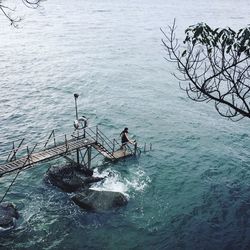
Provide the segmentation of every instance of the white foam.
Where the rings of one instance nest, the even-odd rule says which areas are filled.
[[[102,182],[96,183],[91,187],[91,189],[98,190],[102,190],[120,192],[129,197],[129,192],[138,191],[142,192],[150,182],[150,178],[146,176],[145,172],[140,168],[137,168],[135,172],[131,169],[131,173],[129,173],[128,177],[122,177],[122,175],[117,171],[113,169],[109,168],[99,173],[97,169],[94,172],[94,176],[102,177],[106,177],[105,178]]]
[[[96,183],[93,185],[92,185],[91,189],[98,190],[102,190],[111,191],[120,192],[126,195],[127,195],[127,190],[128,190],[126,186],[123,182],[119,173],[110,169],[107,169],[102,172],[94,172],[94,176],[103,177],[105,177],[104,181],[97,183]]]
[[[141,169],[137,169],[137,170],[134,174],[133,178],[130,180],[125,180],[127,181],[127,185],[134,189],[134,190],[139,191],[143,191],[148,185],[151,181],[149,177],[147,176],[146,176],[145,172]]]

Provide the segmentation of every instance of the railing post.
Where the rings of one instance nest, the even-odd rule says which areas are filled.
[[[54,142],[54,146],[56,146],[55,131],[53,129],[53,136]]]
[[[152,149],[152,143],[150,143],[150,152]]]
[[[113,139],[113,144],[112,153],[114,153],[115,147],[115,139]]]
[[[134,149],[134,153],[136,156],[137,150],[137,142],[135,140]]]
[[[146,152],[146,142],[144,145],[144,152]]]
[[[91,151],[92,147],[90,146],[89,145],[87,150],[88,152],[88,169],[92,168],[91,167]]]
[[[15,142],[13,140],[13,153],[14,151],[13,155],[13,159],[16,160],[15,146]]]
[[[29,165],[30,163],[30,154],[28,146],[27,147],[27,155],[28,153],[27,159]]]
[[[27,145],[27,153],[29,159],[29,149]]]
[[[6,161],[7,163],[9,161],[11,154],[13,154],[12,157],[11,157],[12,159],[15,155],[15,145],[14,140],[13,142],[12,149],[9,154]],[[14,152],[14,153],[13,153],[13,152]]]
[[[96,142],[98,142],[98,132],[99,134],[98,129],[98,124],[96,127]]]
[[[66,133],[65,136],[65,141],[66,149],[66,153],[68,151],[68,147]]]

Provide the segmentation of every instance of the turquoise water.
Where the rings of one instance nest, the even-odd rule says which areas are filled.
[[[73,93],[80,93],[78,104],[80,114],[89,117],[91,125],[98,124],[104,132],[112,138],[118,138],[123,126],[129,126],[130,136],[143,144],[145,141],[153,143],[153,151],[143,154],[137,159],[131,159],[103,167],[99,158],[95,163],[97,175],[111,175],[99,188],[123,192],[129,199],[128,205],[116,211],[101,213],[87,213],[72,203],[68,194],[46,184],[43,180],[43,176],[50,164],[44,163],[28,171],[22,172],[6,198],[16,204],[21,216],[16,229],[0,238],[0,248],[5,249],[250,249],[250,218],[249,121],[245,120],[235,123],[222,118],[215,111],[212,103],[194,103],[178,88],[178,82],[171,74],[176,68],[164,60],[164,50],[161,43],[160,27],[166,30],[176,16],[178,29],[177,34],[181,37],[186,26],[203,21],[214,27],[229,26],[236,29],[246,26],[249,22],[249,2],[245,0],[233,1],[212,0],[208,2],[189,0],[184,1],[112,0],[71,0],[47,0],[39,10],[29,10],[19,6],[18,13],[26,16],[19,29],[12,29],[1,16],[0,41],[0,68],[1,72],[0,111],[0,156],[11,147],[10,141],[25,137],[31,145],[45,137],[54,129],[59,133],[71,133],[74,116],[74,104]],[[4,193],[14,175],[0,178],[0,195]],[[56,161],[51,164],[61,164]]]

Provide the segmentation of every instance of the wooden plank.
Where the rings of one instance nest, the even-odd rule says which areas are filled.
[[[68,145],[74,145],[80,141],[75,140],[73,141],[68,143]]]
[[[9,165],[11,166],[15,166],[18,165],[16,162],[12,161],[12,163],[11,161]]]
[[[33,155],[31,156],[33,160],[33,158],[37,161],[38,161],[41,159],[36,155]]]
[[[32,156],[36,157],[40,155],[42,153],[40,152],[44,152],[42,151],[34,153],[33,152]]]
[[[132,152],[125,150],[120,149],[116,151],[113,153],[113,156],[117,159],[123,158],[128,156],[132,156],[134,154]]]
[[[51,155],[47,153],[40,156],[40,161],[42,161],[46,159],[51,158]]]
[[[70,139],[67,144],[67,148],[65,143],[62,144],[43,151],[33,153],[30,157],[30,159],[27,159],[27,157],[23,157],[15,161],[6,163],[7,164],[0,165],[0,174],[2,174],[10,172],[19,169],[26,168],[33,164],[55,157],[56,157],[74,150],[79,149],[85,147],[89,145],[93,145],[95,142],[93,139],[83,138],[79,140],[74,139]],[[102,153],[106,155],[109,159],[109,153],[104,151]]]
[[[57,148],[52,148],[48,151],[53,152],[57,152],[59,149],[60,151],[60,149],[56,147]]]
[[[56,155],[56,153],[51,151],[46,152],[46,155],[51,156],[52,155]]]
[[[54,153],[49,151],[45,151],[47,152],[43,152],[42,156],[48,157],[49,156],[54,155]]]
[[[60,148],[54,148],[50,149],[50,152],[55,152],[60,151]]]
[[[50,151],[56,154],[57,154],[61,151],[59,149],[55,148],[54,149],[50,149]]]
[[[40,157],[38,158],[43,157],[45,156],[46,158],[46,152],[42,151],[44,152],[39,152],[41,153],[37,154],[37,157]]]
[[[20,164],[24,164],[26,160],[26,158],[21,158],[17,160]]]
[[[13,171],[16,169],[17,169],[17,167],[14,167],[6,169],[5,168],[4,172],[8,172]]]
[[[21,162],[15,162],[16,166],[18,166],[18,167],[23,165],[23,163]]]
[[[57,154],[51,151],[47,152],[46,152],[49,156],[53,156]]]
[[[12,167],[12,164],[8,163],[5,164],[0,166],[3,167],[7,168]]]
[[[0,169],[0,176],[2,172],[6,172],[5,171],[1,166]]]
[[[2,168],[0,169],[4,169],[2,170],[5,171],[12,169],[13,168],[7,167],[4,165],[0,167]]]
[[[43,154],[50,153],[52,151],[49,149],[41,152]]]
[[[68,145],[68,148],[72,150],[73,150],[79,147],[81,145],[78,143],[74,143],[76,144],[72,144]]]
[[[7,169],[11,169],[16,168],[16,165],[12,164],[8,166]]]
[[[38,158],[32,162],[37,163],[38,163],[44,160],[45,159],[47,158],[41,157],[39,158]]]

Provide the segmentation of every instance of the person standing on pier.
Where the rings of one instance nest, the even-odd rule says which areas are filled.
[[[128,134],[128,129],[126,126],[124,129],[120,134],[121,140],[121,145],[122,143],[121,148],[122,149],[126,149],[127,144],[129,143],[134,145],[134,142],[129,139]]]

